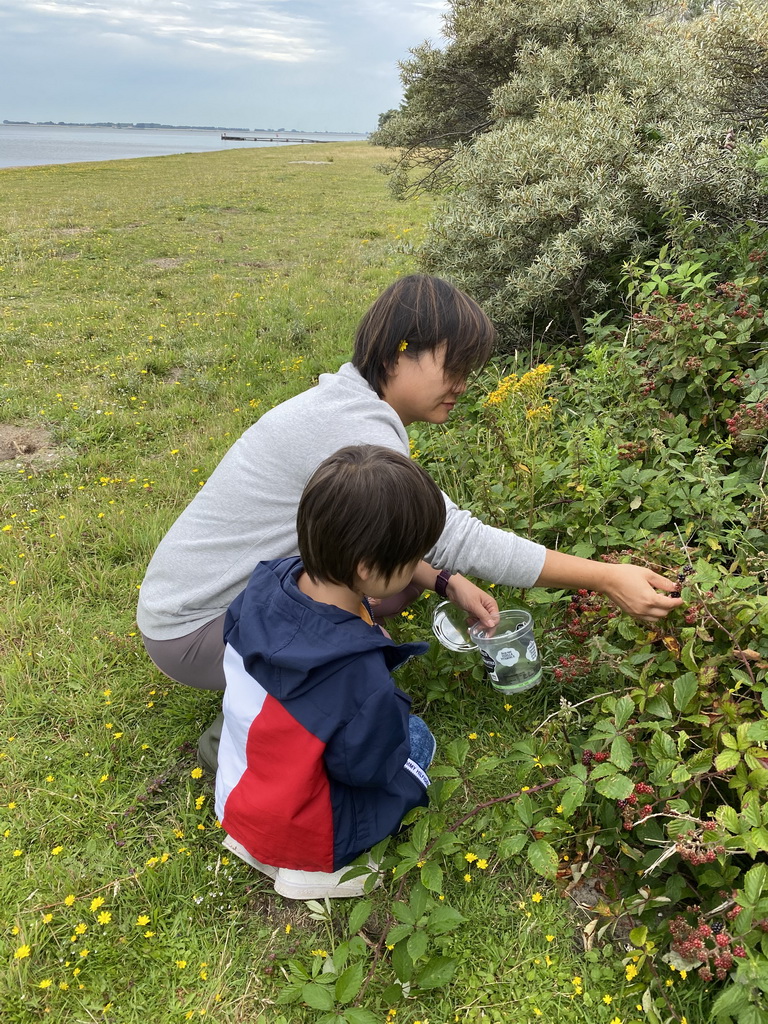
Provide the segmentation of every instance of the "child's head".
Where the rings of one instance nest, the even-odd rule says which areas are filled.
[[[418,358],[423,352],[433,352],[445,344],[444,369],[446,379],[465,379],[474,370],[484,366],[492,353],[496,338],[495,328],[476,302],[460,290],[440,278],[421,274],[415,274],[398,279],[375,300],[362,319],[357,330],[352,363],[380,396],[399,357]]]
[[[351,588],[355,585],[361,564],[387,581],[407,567],[414,566],[437,541],[445,525],[445,506],[442,493],[432,479],[413,460],[388,448],[369,445],[344,447],[321,463],[306,485],[298,507],[297,526],[299,551],[306,571],[313,581],[340,584]]]

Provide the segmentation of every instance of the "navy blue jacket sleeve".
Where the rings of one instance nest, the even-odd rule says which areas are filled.
[[[378,689],[368,698],[355,715],[328,740],[324,755],[327,772],[333,779],[353,787],[379,787],[387,785],[403,767],[410,754],[409,717],[410,699],[396,687],[389,676],[389,685]]]

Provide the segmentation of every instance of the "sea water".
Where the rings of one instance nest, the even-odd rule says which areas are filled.
[[[282,145],[308,138],[318,142],[359,141],[366,139],[365,135],[321,133],[286,133],[259,131],[230,133],[245,136],[268,135],[272,138],[286,140],[271,142],[223,141],[220,130],[109,128],[35,125],[2,125],[0,129],[0,167],[17,167],[124,159],[185,153]]]

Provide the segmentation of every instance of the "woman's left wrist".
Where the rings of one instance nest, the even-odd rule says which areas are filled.
[[[452,601],[455,596],[455,590],[456,586],[463,577],[458,573],[455,572],[450,574],[449,578],[446,584],[445,591],[445,598]],[[453,592],[453,597],[451,592],[451,591]]]
[[[447,590],[453,575],[449,570],[442,570],[437,575],[434,582],[433,587],[434,592],[442,599],[447,599]]]

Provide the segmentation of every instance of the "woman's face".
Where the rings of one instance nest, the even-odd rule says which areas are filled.
[[[445,343],[433,351],[425,352],[416,357],[400,354],[382,392],[382,397],[397,413],[405,426],[416,421],[421,421],[438,424],[446,422],[459,397],[466,389],[466,379],[446,380],[444,369]]]

